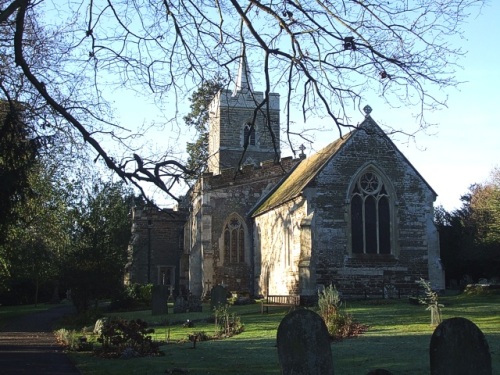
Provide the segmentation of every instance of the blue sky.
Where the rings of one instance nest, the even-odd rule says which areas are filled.
[[[436,205],[442,205],[449,211],[461,206],[460,197],[467,192],[471,184],[484,182],[495,167],[500,165],[500,126],[497,113],[500,84],[500,50],[497,46],[500,33],[500,1],[494,1],[484,7],[479,15],[474,14],[465,26],[464,40],[459,41],[463,49],[468,54],[459,62],[463,69],[458,69],[456,73],[457,80],[463,83],[456,89],[447,89],[448,107],[436,112],[426,112],[427,121],[437,125],[424,132],[418,133],[415,138],[409,142],[407,137],[393,137],[397,146],[438,194]],[[387,125],[395,128],[416,129],[418,125],[412,116],[413,109],[387,109],[375,99],[375,103],[363,103],[373,106],[372,118],[381,125]],[[185,142],[189,140],[186,136],[186,130],[172,124],[166,126],[162,132],[154,132],[146,137],[158,143],[159,148],[176,150],[180,152],[185,149]],[[121,116],[128,122],[139,123],[152,120],[137,117],[138,113],[158,113],[157,108],[151,104],[138,102],[139,98],[124,93],[115,103],[119,106],[125,102],[127,115]],[[339,137],[336,129],[329,134],[322,132],[316,136],[317,141],[309,152],[319,149]],[[130,114],[130,104],[141,106],[142,111]],[[154,198],[161,203],[162,199],[161,194],[155,194]],[[359,120],[352,116],[355,122],[363,120],[363,114],[359,113]],[[261,88],[254,85],[255,91]],[[285,151],[282,156],[288,156]]]
[[[468,51],[467,55],[462,61],[463,69],[458,71],[457,77],[459,81],[464,81],[457,90],[452,89],[448,91],[448,107],[438,112],[428,114],[429,121],[438,125],[427,134],[419,134],[416,139],[416,144],[397,144],[401,150],[438,194],[437,204],[442,204],[448,211],[460,207],[460,196],[467,192],[470,184],[484,182],[495,167],[500,167],[500,132],[499,113],[500,65],[500,52],[497,47],[500,34],[500,2],[496,1],[484,8],[479,16],[471,19],[466,26],[463,44],[464,50]],[[390,112],[378,111],[375,107],[372,116],[376,121],[382,120],[388,123],[396,120]]]

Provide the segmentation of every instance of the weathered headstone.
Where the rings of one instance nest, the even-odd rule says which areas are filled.
[[[431,375],[492,375],[492,369],[491,356],[488,344],[481,330],[472,322],[464,318],[457,317],[445,320],[436,328],[431,338],[429,353],[430,359]]]
[[[212,311],[216,308],[221,306],[225,306],[227,303],[227,289],[221,285],[217,285],[212,288],[211,293],[211,298],[210,303],[211,311]]]
[[[156,315],[167,314],[168,312],[167,307],[169,293],[168,286],[164,285],[154,285],[152,289],[152,315]]]
[[[331,341],[327,328],[322,318],[316,313],[310,310],[300,309],[291,312],[285,316],[278,327],[277,336],[277,344],[279,360],[282,375],[317,375],[334,375],[332,354],[330,345]]]

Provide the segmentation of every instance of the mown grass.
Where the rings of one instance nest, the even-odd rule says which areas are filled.
[[[281,320],[289,310],[285,308],[272,308],[269,314],[261,315],[259,305],[233,306],[230,311],[237,312],[245,326],[245,330],[242,334],[222,340],[199,342],[194,350],[192,343],[186,340],[189,333],[203,331],[212,335],[215,324],[196,320],[209,318],[208,308],[202,313],[151,316],[150,311],[116,314],[128,319],[140,318],[153,323],[193,320],[196,326],[184,329],[181,324],[156,326],[155,339],[163,341],[169,335],[171,342],[161,347],[166,356],[123,360],[109,360],[97,358],[88,353],[71,353],[83,375],[118,374],[161,374],[176,368],[188,369],[190,375],[213,374],[280,374],[276,345],[276,330]],[[434,327],[430,326],[430,314],[423,305],[411,305],[405,300],[357,301],[347,302],[346,307],[358,322],[369,325],[368,331],[360,336],[331,344],[334,361],[335,373],[342,375],[364,374],[375,368],[384,368],[396,374],[430,374],[428,348]],[[472,296],[459,295],[442,298],[444,319],[459,316],[472,320],[484,332],[489,343],[493,362],[493,373],[500,373],[500,295]]]
[[[6,321],[12,318],[30,314],[38,312],[47,310],[55,305],[43,304],[38,304],[36,305],[30,305],[8,306],[0,306],[0,327],[4,326]]]

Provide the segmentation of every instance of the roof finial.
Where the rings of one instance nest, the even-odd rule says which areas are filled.
[[[248,65],[245,51],[245,47],[243,45],[239,65],[238,74],[233,93],[234,97],[238,92],[245,92],[252,91],[251,77],[250,72]]]
[[[364,113],[365,111],[365,115],[366,117],[370,116],[371,112],[372,112],[372,108],[368,105],[366,105],[363,109]]]
[[[304,151],[306,148],[302,143],[300,147],[299,145],[299,148],[301,151],[300,155],[299,153],[299,158],[301,159],[305,159],[306,155],[305,155]]]

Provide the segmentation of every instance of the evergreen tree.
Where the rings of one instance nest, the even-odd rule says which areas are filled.
[[[190,180],[194,180],[202,173],[206,170],[208,157],[209,112],[208,108],[211,102],[219,91],[223,88],[224,84],[222,77],[218,76],[211,80],[204,81],[200,87],[193,93],[189,99],[190,103],[190,112],[183,118],[186,125],[196,130],[196,139],[194,142],[187,142],[186,151],[188,155],[187,168],[192,172],[186,177]]]
[[[25,200],[31,193],[29,182],[29,175],[36,162],[40,144],[39,140],[33,135],[29,127],[24,120],[23,108],[20,104],[12,101],[0,100],[0,211],[2,214],[0,217],[0,244],[9,225],[15,221],[15,206]]]
[[[122,183],[98,182],[90,192],[72,210],[74,224],[72,230],[70,249],[65,255],[64,265],[62,269],[62,279],[64,283],[71,291],[73,302],[79,311],[84,311],[88,309],[92,301],[116,296],[122,290],[127,256],[127,250],[131,234],[131,221],[129,213],[134,202],[134,196]]]
[[[474,184],[469,188],[469,192],[462,197],[462,207],[450,213],[446,212],[442,207],[436,210],[435,221],[440,233],[441,256],[445,267],[447,279],[461,280],[467,275],[476,280],[483,277],[500,277],[500,172],[498,168],[493,171],[491,179],[483,184]]]

